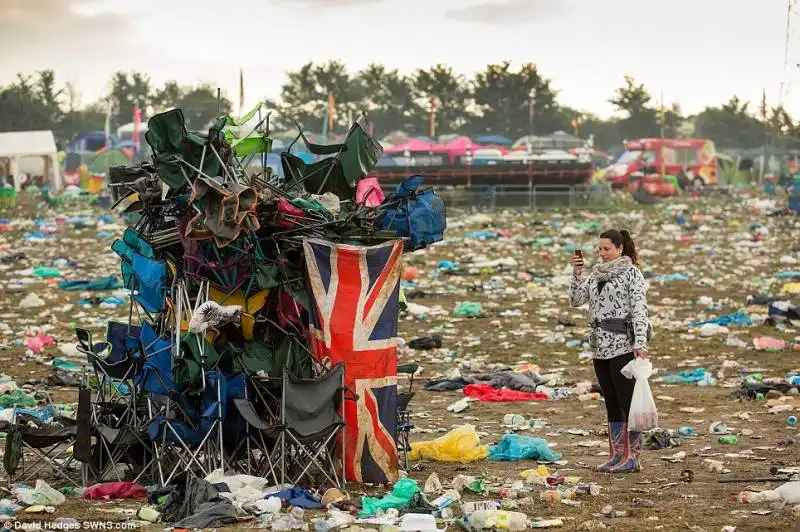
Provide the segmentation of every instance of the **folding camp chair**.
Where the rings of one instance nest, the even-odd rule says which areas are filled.
[[[344,448],[344,422],[338,412],[345,399],[344,364],[339,363],[327,373],[316,379],[298,379],[288,371],[284,371],[282,379],[282,395],[281,424],[283,428],[281,440],[283,462],[282,483],[316,485],[328,483],[341,488],[345,482],[345,474],[343,464],[335,458],[337,454],[337,437],[342,432],[342,448]]]
[[[414,376],[419,368],[418,364],[407,364],[397,366],[397,371],[398,375],[403,374],[408,376],[408,389],[404,392],[397,393],[397,422],[396,443],[398,454],[402,461],[402,468],[408,469],[408,453],[411,448],[409,439],[409,435],[414,426],[411,422],[409,405],[415,394],[413,390]]]
[[[142,325],[142,371],[135,376],[134,380],[140,394],[146,399],[147,419],[144,423],[147,430],[147,436],[152,445],[157,473],[157,481],[162,485],[166,485],[176,473],[194,469],[204,475],[211,471],[201,461],[202,448],[208,438],[208,433],[204,434],[200,426],[200,412],[196,407],[196,397],[186,395],[188,383],[184,382],[176,382],[173,378],[173,347],[175,343],[173,335],[167,338],[158,335],[149,322]],[[189,369],[184,375],[195,373]],[[200,390],[205,391],[205,380]]]
[[[95,378],[88,380],[95,396],[90,402],[91,425],[96,444],[88,461],[90,470],[97,480],[106,479],[112,472],[118,481],[123,480],[120,470],[123,465],[134,471],[136,480],[147,475],[153,463],[153,456],[144,426],[145,413],[140,412],[140,397],[134,384],[134,377],[141,372],[143,360],[138,354],[142,352],[141,341],[141,327],[111,321],[108,325],[106,341],[94,345],[91,332],[77,328],[78,350],[86,355],[87,359],[95,374]]]
[[[158,312],[163,309],[166,286],[167,268],[165,261],[155,258],[153,249],[142,236],[130,227],[123,232],[123,238],[115,241],[111,247],[120,257],[124,286],[132,291],[132,300],[141,306],[149,315]]]
[[[241,457],[244,471],[249,474],[271,479],[274,484],[278,485],[283,480],[284,462],[282,453],[281,438],[283,429],[278,409],[280,398],[277,405],[272,394],[258,393],[231,400],[238,414],[244,422],[243,436],[231,454],[234,460]],[[264,379],[271,380],[267,378],[259,378],[264,386]],[[280,387],[280,380],[276,382]]]
[[[79,392],[78,416],[75,420],[58,414],[49,399],[45,409],[39,412],[15,409],[6,439],[3,466],[11,482],[27,482],[33,479],[53,477],[76,487],[87,485],[87,467],[80,462],[88,462],[91,455],[91,430],[88,404],[92,398],[85,388]],[[26,453],[31,457],[30,461],[26,460]]]
[[[201,392],[182,401],[176,397],[154,396],[152,405],[160,404],[162,408],[154,417],[149,426],[149,437],[155,447],[159,485],[166,486],[178,475],[188,473],[204,477],[217,469],[230,469],[224,449],[233,447],[234,443],[225,440],[226,432],[232,441],[243,431],[229,415],[232,408],[229,403],[244,396],[244,375],[227,377],[217,370],[205,372],[206,386]]]
[[[139,338],[142,327],[109,320],[107,327],[106,341],[95,344],[90,331],[76,327],[76,335],[78,340],[77,349],[87,357],[87,361],[94,372],[95,378],[89,379],[90,383],[96,382],[96,390],[97,396],[94,402],[110,409],[119,420],[114,426],[134,423],[133,414],[129,412],[136,400],[129,395],[136,390],[130,386],[140,361],[133,356],[136,346],[131,350],[130,340]],[[106,417],[100,414],[100,418]]]
[[[289,186],[301,186],[309,193],[316,194],[333,193],[342,198],[354,198],[356,183],[367,175],[377,162],[383,151],[381,145],[372,137],[366,116],[362,115],[351,127],[343,143],[324,145],[311,143],[304,135],[302,128],[298,125],[299,133],[281,156],[282,166]],[[296,141],[302,140],[309,153],[321,158],[309,164],[290,152]]]

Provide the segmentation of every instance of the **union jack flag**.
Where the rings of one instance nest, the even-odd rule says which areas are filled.
[[[344,458],[346,478],[351,481],[373,483],[395,482],[398,477],[398,460],[396,448],[397,350],[396,342],[400,270],[403,241],[394,241],[372,247],[342,245],[308,238],[304,243],[304,252],[311,291],[310,331],[312,350],[321,361],[328,357],[332,363],[345,362],[345,384],[358,395],[357,401],[344,401],[344,418],[346,423]]]

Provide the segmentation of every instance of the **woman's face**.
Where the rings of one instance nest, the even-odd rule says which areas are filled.
[[[599,239],[599,246],[598,248],[600,257],[604,263],[613,260],[621,256],[622,251],[622,247],[616,247],[610,239],[604,238]]]

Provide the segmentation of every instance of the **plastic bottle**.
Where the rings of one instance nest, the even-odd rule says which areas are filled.
[[[489,529],[493,528],[501,530],[520,531],[527,529],[527,515],[523,513],[510,511],[498,510],[478,510],[468,517],[469,524],[474,528],[479,529]]]
[[[149,507],[143,507],[138,510],[136,515],[138,519],[149,522],[154,523],[158,522],[160,519],[160,514],[155,508]]]
[[[549,504],[555,504],[560,503],[562,499],[562,495],[556,490],[548,490],[540,492],[540,500],[541,500]]]
[[[562,527],[564,523],[562,519],[557,518],[555,519],[550,519],[534,521],[530,522],[530,528],[536,529],[539,528],[555,528]]]
[[[719,438],[719,442],[725,444],[736,444],[738,441],[737,437],[733,435],[726,435],[728,436],[723,436]]]

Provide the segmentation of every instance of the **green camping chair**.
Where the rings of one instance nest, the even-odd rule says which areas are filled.
[[[300,186],[310,193],[317,194],[331,192],[343,199],[353,198],[355,191],[355,184],[372,170],[382,154],[383,148],[372,136],[366,116],[362,115],[351,127],[343,143],[326,145],[316,144],[309,142],[298,124],[299,133],[281,156],[283,169],[289,186]],[[308,152],[318,157],[326,157],[311,163],[306,163],[299,157],[291,153],[291,147],[302,138]]]

